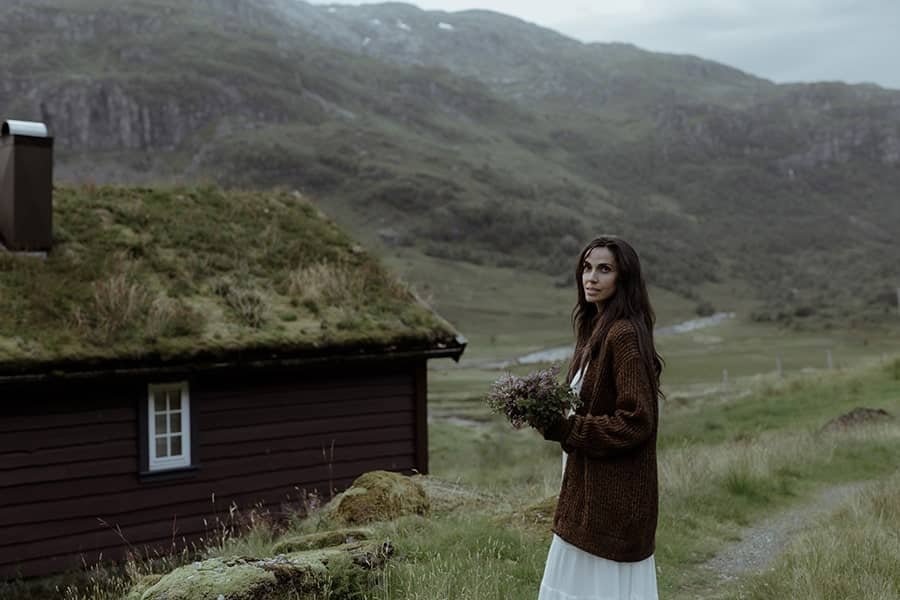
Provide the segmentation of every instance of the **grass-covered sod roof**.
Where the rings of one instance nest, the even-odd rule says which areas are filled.
[[[395,278],[305,198],[294,192],[233,192],[211,187],[186,188],[83,187],[56,187],[54,193],[54,245],[47,258],[0,253],[0,373],[9,374],[116,362],[148,364],[198,359],[223,360],[240,351],[242,356],[307,354],[324,348],[427,348],[456,343],[453,328],[416,299],[407,286]]]

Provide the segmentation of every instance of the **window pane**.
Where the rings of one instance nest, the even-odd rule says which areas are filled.
[[[169,456],[167,449],[167,436],[158,436],[156,439],[156,457],[161,458]]]
[[[169,410],[180,410],[181,406],[181,401],[180,390],[172,390],[168,392],[169,400]]]
[[[174,433],[181,433],[181,411],[169,414],[169,421],[170,427],[169,432]]]
[[[155,434],[164,434],[168,432],[167,427],[167,422],[165,414],[157,414],[155,417]]]
[[[182,439],[181,435],[171,436],[171,456],[178,456],[182,454]]]
[[[161,392],[155,392],[154,395],[154,412],[165,412],[166,408],[165,394]]]

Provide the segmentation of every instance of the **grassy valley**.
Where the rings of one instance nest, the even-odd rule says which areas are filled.
[[[661,594],[671,598],[712,599],[765,598],[776,592],[787,597],[803,597],[812,588],[823,598],[858,597],[888,600],[900,592],[900,573],[881,547],[865,542],[865,536],[881,536],[896,527],[897,479],[900,462],[897,419],[853,426],[824,428],[832,419],[862,405],[900,415],[900,363],[896,358],[829,373],[801,374],[739,386],[746,394],[714,393],[665,404],[660,432],[661,510],[656,553]],[[528,430],[515,431],[495,417],[476,427],[436,421],[429,429],[433,472],[426,480],[433,507],[430,517],[411,516],[374,525],[378,535],[390,538],[398,551],[382,572],[375,571],[350,592],[351,597],[382,600],[491,598],[498,600],[533,596],[539,583],[550,539],[550,519],[560,480],[560,448]],[[286,526],[256,514],[253,527],[240,537],[232,528],[193,553],[169,557],[165,561],[135,560],[126,572],[97,571],[91,580],[77,584],[66,578],[44,583],[59,586],[67,598],[117,599],[140,576],[205,556],[267,556],[278,541],[292,534],[329,526],[313,516],[289,520]],[[752,571],[727,582],[720,581],[711,560],[736,543],[742,532],[781,512],[814,505],[823,493],[852,484],[854,491],[836,509],[817,515],[783,557],[774,558],[774,570],[760,576]],[[38,582],[6,582],[0,589],[0,597],[39,598]],[[838,538],[854,545],[854,561],[845,561],[833,545]],[[334,597],[326,586],[320,598]]]
[[[438,13],[398,4],[339,8],[271,0],[238,3],[221,0],[105,2],[99,0],[15,2],[0,7],[0,15],[16,34],[4,38],[1,63],[10,76],[0,91],[3,114],[48,122],[58,142],[57,177],[62,180],[124,182],[214,181],[232,187],[300,189],[358,237],[397,257],[403,248],[424,258],[529,270],[564,280],[580,246],[598,232],[618,232],[638,245],[653,283],[696,304],[709,301],[707,287],[730,290],[729,299],[751,299],[748,317],[803,328],[895,320],[899,216],[895,190],[900,186],[899,91],[839,84],[778,85],[700,58],[656,54],[621,44],[584,44],[503,15],[478,11]]]
[[[716,325],[656,338],[665,362],[660,439],[661,510],[657,554],[661,597],[696,600],[787,598],[899,598],[900,574],[892,532],[900,528],[900,357],[900,271],[900,91],[836,83],[779,85],[701,58],[650,53],[626,44],[586,44],[497,13],[421,11],[409,5],[323,6],[290,0],[8,0],[0,8],[7,35],[0,38],[0,114],[47,122],[56,138],[55,248],[46,262],[0,256],[0,297],[12,307],[0,316],[0,353],[12,370],[65,353],[102,359],[211,353],[247,342],[267,350],[340,341],[347,331],[384,345],[411,331],[421,338],[449,334],[446,322],[422,309],[425,302],[470,340],[461,362],[431,361],[428,374],[430,474],[422,479],[432,499],[432,513],[372,525],[398,549],[385,568],[343,589],[323,587],[320,600],[518,599],[535,596],[550,541],[550,521],[560,482],[560,448],[530,431],[515,431],[486,408],[482,396],[505,369],[521,374],[548,364],[517,360],[539,350],[571,346],[575,257],[596,233],[616,232],[635,244],[644,263],[659,327],[670,327],[715,312],[734,313]],[[142,577],[212,556],[269,556],[283,537],[328,527],[312,503],[308,514],[262,515],[247,507],[193,550],[165,557],[140,555],[122,569],[102,569],[45,580],[0,582],[0,599],[118,600]],[[712,565],[752,529],[789,510],[803,511],[840,486],[852,492],[800,528],[783,554],[773,550],[771,572],[722,573]],[[861,406],[895,415],[875,423],[823,429],[831,420]],[[205,250],[187,257],[178,250],[186,238]],[[273,598],[297,598],[282,589]]]

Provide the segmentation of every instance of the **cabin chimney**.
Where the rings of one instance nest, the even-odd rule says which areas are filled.
[[[30,251],[45,252],[50,250],[52,234],[52,164],[53,138],[49,137],[46,125],[42,123],[24,121],[8,120],[3,122],[0,131],[0,241],[9,251]]]

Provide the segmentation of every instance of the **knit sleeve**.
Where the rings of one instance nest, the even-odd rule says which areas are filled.
[[[656,416],[655,401],[650,383],[639,353],[636,334],[632,325],[628,325],[610,331],[609,345],[612,353],[616,392],[616,407],[613,414],[599,415],[572,415],[567,419],[562,419],[544,435],[549,439],[557,439],[568,453],[577,448],[592,457],[600,457],[623,453],[642,444],[650,438],[654,429]]]

